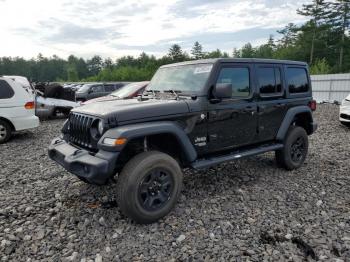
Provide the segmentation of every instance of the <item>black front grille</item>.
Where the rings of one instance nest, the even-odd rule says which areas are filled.
[[[93,124],[96,119],[96,118],[89,116],[75,113],[71,113],[69,119],[69,138],[70,142],[79,146],[90,149],[94,149],[96,146],[96,142],[91,135],[90,131]]]
[[[350,115],[345,114],[341,114],[340,117],[344,119],[350,120]]]

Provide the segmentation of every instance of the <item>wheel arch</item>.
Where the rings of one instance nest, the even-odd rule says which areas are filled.
[[[9,124],[12,129],[12,131],[16,131],[16,129],[12,122],[6,118],[0,116],[0,120],[1,120]]]
[[[299,106],[289,109],[287,112],[281,125],[277,134],[276,139],[280,141],[283,141],[287,133],[290,126],[294,124],[303,127],[306,131],[308,135],[310,135],[315,131],[314,128],[314,123],[311,109],[307,106]]]
[[[99,143],[99,147],[107,150],[106,146],[101,143],[106,138],[111,138],[115,139],[120,138],[126,138],[128,142],[124,145],[116,147],[113,149],[122,153],[130,147],[136,147],[134,149],[138,146],[144,147],[145,137],[146,139],[146,146],[151,147],[150,149],[158,150],[174,156],[180,154],[182,159],[177,160],[183,160],[183,164],[193,162],[197,157],[197,153],[195,149],[187,135],[181,127],[176,123],[168,121],[170,122],[157,122],[137,124],[123,126],[108,130],[100,140]]]

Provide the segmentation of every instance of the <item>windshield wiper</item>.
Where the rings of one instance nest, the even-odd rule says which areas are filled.
[[[140,100],[142,100],[145,94],[148,93],[152,93],[153,97],[157,98],[155,97],[157,97],[156,94],[160,92],[159,90],[155,90],[149,89],[150,90],[145,90],[141,95],[140,97],[139,95]],[[147,95],[148,97],[148,94]]]
[[[178,94],[183,92],[179,90],[174,90],[170,89],[172,90],[164,90],[164,93],[171,93],[175,95],[176,99],[180,98],[179,97],[179,95]]]

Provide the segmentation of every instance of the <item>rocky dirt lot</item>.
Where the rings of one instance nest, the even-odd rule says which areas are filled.
[[[115,184],[99,187],[85,184],[48,159],[46,146],[58,134],[64,120],[45,121],[37,131],[18,134],[9,143],[0,146],[0,255],[3,261],[142,261],[146,260],[171,261],[302,261],[307,260],[350,261],[350,129],[340,125],[337,119],[338,107],[333,105],[320,105],[315,115],[319,126],[318,133],[311,137],[309,156],[304,166],[297,171],[287,172],[275,166],[273,153],[221,165],[214,169],[200,172],[186,171],[182,196],[173,212],[158,223],[150,225],[136,225],[121,215],[115,201]]]

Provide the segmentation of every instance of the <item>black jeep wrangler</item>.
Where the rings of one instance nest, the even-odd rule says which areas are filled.
[[[151,223],[168,214],[174,206],[180,194],[183,177],[182,168],[202,169],[224,162],[273,151],[275,152],[277,164],[289,170],[299,168],[303,163],[308,153],[308,136],[315,132],[317,126],[313,120],[312,111],[316,109],[316,104],[313,99],[307,64],[300,62],[256,59],[216,59],[187,62],[163,66],[158,70],[143,95],[135,99],[93,103],[73,110],[63,128],[61,137],[54,139],[49,148],[49,157],[87,183],[104,184],[117,174],[117,201],[122,212],[138,223]]]

